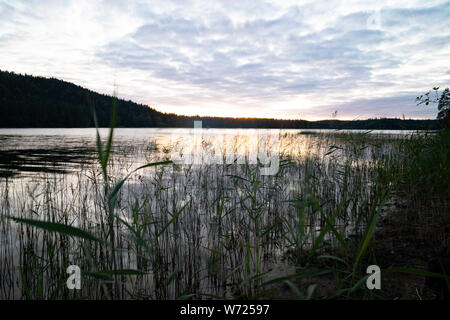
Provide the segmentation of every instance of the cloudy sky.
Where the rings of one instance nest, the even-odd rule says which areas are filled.
[[[67,80],[102,93],[112,94],[115,83],[120,97],[149,105],[161,111],[192,115],[234,116],[317,119],[330,118],[335,109],[339,119],[379,117],[435,118],[436,106],[429,108],[416,105],[414,98],[434,86],[450,86],[450,1],[418,0],[394,1],[289,1],[225,0],[221,1],[179,0],[170,1],[68,0],[54,1],[32,0],[0,0],[0,69]]]

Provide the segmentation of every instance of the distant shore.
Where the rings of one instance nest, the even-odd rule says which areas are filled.
[[[357,120],[339,120],[335,118],[312,121],[301,119],[302,115],[299,112],[299,119],[245,118],[198,116],[189,116],[160,112],[149,106],[97,93],[68,82],[52,78],[51,79],[0,71],[0,128],[81,128],[96,127],[94,119],[94,111],[98,127],[109,127],[113,103],[117,103],[117,111],[115,127],[142,128],[192,128],[195,121],[202,121],[202,128],[232,128],[241,129],[245,128],[278,129],[323,129],[402,130],[434,130],[439,128],[438,121],[433,119],[380,118]]]

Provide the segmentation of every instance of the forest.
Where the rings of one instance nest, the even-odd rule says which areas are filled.
[[[94,127],[93,112],[94,108],[99,127],[109,127],[113,96],[97,93],[69,82],[56,79],[25,75],[0,70],[0,127],[7,128],[73,128]],[[237,118],[186,116],[160,112],[151,107],[128,100],[118,99],[116,127],[192,127],[195,120],[203,120],[203,128],[273,128],[296,129],[382,129],[411,130],[426,129],[431,130],[439,128],[437,120],[409,120],[397,118],[382,118],[362,120],[338,120],[332,119],[316,121],[298,120],[285,120],[265,118]]]

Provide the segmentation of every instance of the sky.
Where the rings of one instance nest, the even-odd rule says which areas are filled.
[[[336,110],[338,119],[362,119],[380,117],[436,118],[437,106],[417,106],[414,98],[436,86],[450,87],[450,1],[425,0],[381,1],[295,1],[225,0],[221,1],[179,0],[150,1],[88,0],[0,0],[0,70],[62,79],[101,93],[112,94],[115,88],[119,97],[148,105],[160,111],[180,114],[240,117],[261,117],[314,120],[330,118]]]

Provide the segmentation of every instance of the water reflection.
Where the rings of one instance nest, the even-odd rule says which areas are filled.
[[[119,128],[115,130],[114,151],[116,157],[132,161],[136,166],[147,162],[173,157],[175,153],[178,160],[188,158],[184,151],[188,150],[193,153],[189,155],[195,164],[211,162],[211,158],[217,155],[230,157],[230,150],[225,149],[228,144],[235,158],[242,162],[246,160],[256,160],[256,156],[260,147],[258,137],[280,132],[281,146],[279,152],[284,156],[297,159],[318,151],[313,144],[321,139],[320,134],[343,133],[356,133],[369,132],[362,130],[282,130],[232,129],[202,129],[200,139],[200,148],[191,148],[195,143],[195,133],[193,129],[181,128],[170,129],[162,128]],[[0,177],[29,177],[37,173],[50,173],[63,174],[72,173],[85,164],[92,163],[96,156],[95,129],[91,128],[81,129],[36,129],[0,129]],[[400,135],[411,134],[413,131],[379,130],[371,130],[370,135]],[[103,138],[107,136],[109,128],[101,128],[100,133]],[[324,148],[321,152],[328,152]],[[216,158],[216,162],[222,161]],[[297,137],[292,141],[293,136]]]
[[[0,177],[11,177],[28,173],[38,173],[42,172],[63,174],[72,172],[78,168],[80,164],[93,161],[95,154],[95,149],[83,147],[81,148],[62,148],[40,149],[0,150]]]

